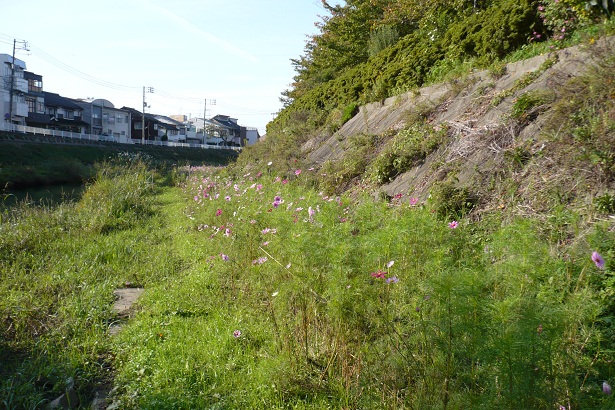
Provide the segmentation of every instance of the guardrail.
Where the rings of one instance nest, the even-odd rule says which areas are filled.
[[[29,135],[39,135],[53,137],[69,138],[73,139],[100,142],[113,142],[122,144],[137,145],[141,145],[143,141],[139,140],[126,142],[120,141],[118,137],[76,133],[72,132],[48,129],[5,123],[7,122],[0,122],[0,131],[21,133]],[[166,141],[157,141],[146,140],[143,145],[180,147],[207,149],[229,150],[240,151],[242,147],[209,145],[205,144],[185,143]]]

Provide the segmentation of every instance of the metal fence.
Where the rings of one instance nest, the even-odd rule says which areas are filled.
[[[38,135],[52,137],[57,137],[97,142],[112,142],[133,145],[141,144],[142,140],[121,141],[118,137],[78,133],[19,125],[4,122],[0,122],[0,131],[14,132],[29,135]],[[206,149],[228,150],[241,151],[241,147],[209,145],[207,144],[185,143],[166,141],[157,141],[145,140],[144,145],[193,148]]]

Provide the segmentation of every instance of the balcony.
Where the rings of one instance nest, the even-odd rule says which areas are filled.
[[[18,92],[27,93],[28,91],[28,83],[26,79],[20,78],[15,77],[14,79],[13,90]]]
[[[13,116],[27,117],[28,113],[28,106],[26,103],[14,102],[13,105]]]

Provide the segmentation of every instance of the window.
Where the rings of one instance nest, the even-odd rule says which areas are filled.
[[[117,114],[116,117],[116,122],[118,123],[122,123],[122,121],[123,119],[121,114]]]
[[[44,103],[39,101],[38,103],[37,101],[37,112],[42,113],[44,113],[45,110]]]
[[[68,119],[73,120],[74,118],[74,111],[70,110],[66,110],[65,113],[65,118]]]
[[[141,130],[142,128],[142,123],[140,122],[135,122],[134,125],[134,129],[137,130]]]
[[[57,111],[57,109],[53,107],[47,107],[47,114],[55,116]]]
[[[26,100],[28,107],[28,112],[30,113],[34,113],[36,108],[36,101],[35,99],[27,98]]]
[[[41,92],[42,90],[42,81],[33,79],[29,79],[28,82],[28,88],[29,92]]]

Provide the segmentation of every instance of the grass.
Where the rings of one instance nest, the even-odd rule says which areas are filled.
[[[329,197],[310,188],[311,170],[279,174],[272,165],[233,180],[217,168],[190,169],[178,187],[160,183],[166,180],[140,162],[105,165],[79,202],[44,208],[18,207],[2,213],[0,246],[1,396],[5,409],[38,408],[64,391],[71,377],[85,406],[99,383],[110,382],[117,387],[113,398],[121,408],[159,409],[172,408],[504,408],[611,408],[614,399],[601,393],[602,381],[613,381],[610,295],[615,238],[608,226],[599,225],[563,252],[544,239],[543,227],[526,219],[504,224],[497,218],[477,223],[462,219],[454,230],[436,211],[435,202],[409,204],[407,200],[375,201],[367,195]],[[107,335],[112,315],[113,289],[129,284],[146,287],[136,306],[136,314],[114,338]],[[606,269],[598,269],[589,258],[594,249],[606,257]]]
[[[122,154],[147,158],[158,167],[171,167],[175,165],[225,165],[237,157],[237,152],[230,150],[211,150],[187,148],[148,146],[108,143],[100,143],[96,145],[60,144],[61,139],[53,137],[38,137],[4,132],[0,134],[0,187],[12,189],[33,186],[67,184],[80,184],[94,177],[97,171],[95,165],[109,160]]]

